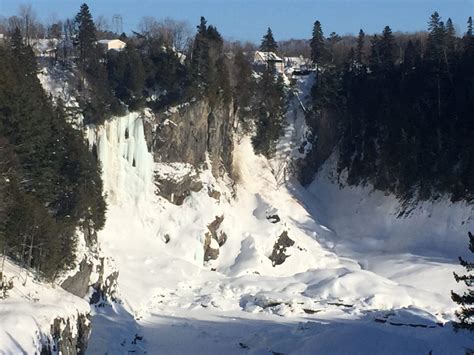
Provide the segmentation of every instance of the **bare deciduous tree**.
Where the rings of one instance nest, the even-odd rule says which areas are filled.
[[[163,22],[163,29],[165,33],[167,33],[171,44],[175,49],[179,51],[183,51],[188,45],[190,41],[192,35],[192,31],[190,27],[188,22],[184,21],[180,21],[174,20],[170,18],[166,18]]]
[[[99,34],[102,33],[109,32],[110,30],[110,23],[106,17],[102,15],[101,15],[97,17],[94,22],[95,24],[96,30]]]
[[[148,16],[144,16],[141,20],[138,26],[138,29],[141,34],[147,37],[158,37],[158,26],[159,28],[158,22],[154,17]]]
[[[27,44],[30,44],[31,39],[37,38],[38,30],[38,24],[36,20],[37,17],[35,12],[30,4],[27,5],[23,4],[19,6],[19,11],[18,11],[21,24],[20,28],[22,32],[24,38]]]
[[[192,32],[190,25],[185,21],[180,21],[169,18],[159,21],[152,17],[147,16],[142,19],[138,27],[141,34],[148,38],[160,39],[166,46],[172,47],[181,52],[185,50],[191,40]]]
[[[8,18],[8,32],[11,33],[17,28],[21,30],[22,30],[23,26],[22,25],[22,21],[20,17],[16,16],[12,16]]]

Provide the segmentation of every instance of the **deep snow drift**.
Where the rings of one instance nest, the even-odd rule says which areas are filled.
[[[288,125],[276,159],[271,162],[254,154],[248,136],[236,141],[234,158],[240,178],[234,187],[228,179],[216,181],[210,173],[209,166],[197,172],[204,184],[203,190],[188,197],[182,206],[176,206],[155,194],[154,173],[161,172],[171,176],[192,168],[184,164],[155,164],[146,147],[143,132],[143,117],[133,114],[107,122],[105,127],[89,130],[90,142],[96,144],[102,164],[109,205],[107,225],[98,237],[104,254],[113,257],[119,273],[118,302],[95,309],[89,353],[169,353],[220,354],[247,353],[258,354],[279,353],[290,354],[326,353],[395,354],[456,354],[474,346],[474,342],[465,332],[454,333],[450,324],[455,306],[450,299],[449,290],[459,287],[453,282],[452,271],[459,269],[452,257],[467,242],[459,223],[472,226],[464,206],[439,207],[433,229],[425,229],[431,219],[423,212],[404,222],[397,222],[390,208],[394,206],[392,198],[357,190],[358,196],[350,198],[352,190],[338,188],[322,171],[308,190],[284,180],[278,172],[291,162],[304,129],[300,103],[291,101],[296,113],[288,116]],[[224,219],[217,230],[228,238],[220,248],[215,241],[211,246],[220,250],[217,260],[204,263],[204,243],[209,224],[222,215]],[[436,260],[431,253],[419,255],[429,240],[428,236],[415,241],[423,229],[427,235],[438,229],[437,240],[449,233],[453,234],[458,246],[444,253],[445,242],[435,242]],[[274,266],[270,259],[276,242],[285,230],[294,244],[276,249],[288,256],[282,264]],[[365,209],[353,210],[361,196],[365,196]],[[208,189],[222,192],[219,200],[209,197]],[[271,220],[270,215],[278,215],[280,221]]]

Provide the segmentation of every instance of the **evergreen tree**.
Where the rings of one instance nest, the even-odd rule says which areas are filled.
[[[278,48],[278,46],[273,36],[273,34],[271,28],[268,28],[266,35],[265,34],[263,38],[260,46],[260,50],[264,52],[277,52]]]
[[[410,39],[408,43],[404,53],[403,66],[405,70],[405,73],[408,72],[412,71],[416,66],[418,62],[421,58],[420,59],[420,54],[417,50],[412,40]]]
[[[211,25],[207,26],[207,21],[202,16],[194,42],[190,62],[189,60],[190,81],[188,95],[193,96],[205,96],[212,105],[218,101],[218,98],[222,98],[225,102],[230,102],[230,97],[231,93],[228,70],[223,51],[223,38],[215,27]]]
[[[255,87],[255,81],[252,75],[252,67],[250,61],[245,56],[243,50],[239,47],[234,57],[233,70],[234,68],[234,82],[235,82],[233,90],[234,104],[234,109],[242,124],[244,131],[249,131],[249,121],[253,116],[253,112],[252,107],[254,99]]]
[[[379,54],[378,52],[380,63],[384,70],[389,70],[393,65],[395,60],[394,55],[394,40],[392,32],[389,26],[385,26],[379,44]]]
[[[463,39],[464,45],[466,47],[466,51],[469,52],[473,52],[474,50],[474,40],[473,25],[473,21],[471,16],[469,16],[467,23],[468,24],[467,29],[467,31]]]
[[[471,273],[474,269],[474,263],[467,261],[460,257],[459,258],[460,264],[465,268],[468,274],[464,275],[459,275],[454,272],[454,277],[457,283],[462,282],[469,288],[462,296],[452,291],[451,290],[452,300],[462,307],[460,310],[455,312],[459,320],[460,321],[454,325],[457,328],[467,329],[471,331],[474,330],[474,277]],[[470,232],[468,233],[469,239],[469,250],[474,254],[474,236]]]
[[[368,70],[355,71],[354,58],[358,56],[347,51],[348,61],[345,66],[328,67],[312,90],[312,112],[307,118],[308,126],[316,133],[323,115],[333,114],[336,119],[338,148],[339,153],[338,172],[346,171],[348,184],[371,183],[377,189],[394,193],[402,200],[426,200],[446,193],[454,200],[472,201],[474,197],[474,149],[471,143],[474,127],[472,123],[472,108],[474,104],[474,71],[472,67],[474,53],[469,34],[464,35],[462,46],[456,44],[449,49],[453,34],[451,20],[444,26],[438,14],[431,16],[428,48],[423,53],[420,39],[409,40],[405,47],[402,61],[395,60],[393,49],[395,41],[389,27],[385,28],[382,35],[376,35],[372,38]],[[318,154],[309,153],[307,157],[302,176],[305,182],[311,181],[311,165],[317,168]],[[439,52],[432,50],[438,46]]]
[[[76,39],[75,43],[78,51],[78,59],[83,71],[90,69],[90,67],[98,58],[96,43],[97,42],[95,25],[88,6],[86,3],[82,4],[78,13],[75,18],[76,35]]]
[[[381,61],[380,50],[380,41],[379,37],[376,33],[371,39],[371,43],[369,59],[369,64],[370,68],[372,71],[376,71],[380,65]]]
[[[276,144],[283,131],[283,121],[285,110],[285,100],[284,85],[282,76],[276,74],[276,69],[272,66],[267,66],[263,73],[261,78],[257,86],[258,97],[255,109],[256,113],[256,130],[255,134],[252,138],[252,142],[254,149],[257,154],[263,154],[268,158],[272,157],[275,152]]]
[[[453,24],[451,18],[448,18],[447,22],[446,23],[446,29],[445,42],[446,42],[445,46],[450,54],[452,54],[455,52],[456,42],[456,32]]]
[[[128,45],[123,51],[109,51],[107,55],[107,63],[108,81],[116,97],[126,103],[132,110],[140,107],[143,103],[143,91],[144,91],[146,75],[142,60],[139,53],[137,51],[132,45]]]
[[[311,50],[311,59],[318,69],[318,66],[322,61],[325,55],[325,40],[320,22],[319,21],[315,21],[313,28],[312,36],[310,44]]]
[[[1,136],[0,137],[0,253],[5,253],[6,249],[8,245],[6,241],[7,231],[5,224],[1,222],[6,220],[8,211],[12,208],[14,202],[11,195],[12,190],[11,187],[11,183],[14,178],[17,167],[14,162],[15,157],[11,147],[5,137]],[[2,131],[0,121],[0,132]]]
[[[30,47],[24,45],[21,36],[14,36],[10,44],[0,47],[0,63],[4,69],[0,74],[0,130],[2,137],[0,144],[0,195],[4,202],[0,203],[0,244],[6,247],[7,254],[15,261],[36,269],[41,276],[51,279],[72,262],[74,257],[76,228],[89,229],[93,233],[104,225],[105,203],[102,194],[102,184],[97,163],[87,148],[81,133],[75,130],[66,122],[64,112],[54,108],[50,99],[46,95],[36,75],[36,63]],[[8,208],[1,212],[5,202]],[[1,171],[3,167],[8,167],[7,171]],[[7,180],[2,179],[7,172]]]
[[[84,119],[84,124],[101,124],[106,119],[112,115],[118,115],[123,114],[123,109],[117,98],[113,96],[108,83],[107,73],[107,69],[104,64],[103,54],[97,45],[96,32],[96,28],[87,4],[82,4],[80,10],[74,20],[74,42],[76,49],[80,80],[79,88],[81,92],[79,99]]]
[[[209,43],[207,39],[207,22],[205,18],[201,16],[200,23],[197,27],[198,30],[194,40],[193,49],[191,55],[190,69],[191,75],[191,86],[194,88],[193,91],[202,92],[206,85],[206,79],[208,75],[210,67],[210,52]]]
[[[365,38],[365,34],[363,30],[361,29],[360,29],[357,40],[356,53],[356,59],[358,64],[361,65],[363,64],[364,60],[364,50]]]
[[[31,46],[25,44],[21,34],[21,30],[17,27],[13,32],[10,41],[10,47],[14,56],[18,59],[18,63],[21,63],[21,67],[19,67],[27,78],[38,75],[38,71],[35,56],[31,47]]]
[[[125,71],[125,80],[124,84],[130,92],[130,96],[135,103],[135,109],[136,107],[136,103],[142,99],[145,82],[145,72],[141,58],[139,54],[133,47],[129,45],[126,49],[125,52],[128,58],[128,62]]]
[[[441,20],[441,18],[438,12],[434,12],[431,16],[428,24],[429,24],[428,28],[429,32],[427,50],[427,54],[428,58],[435,62],[443,61],[446,30],[444,23]]]

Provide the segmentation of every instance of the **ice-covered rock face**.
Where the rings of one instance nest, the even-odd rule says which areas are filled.
[[[145,116],[135,113],[131,113],[125,116],[106,121],[103,126],[96,127],[92,126],[86,128],[87,139],[91,148],[95,146],[102,170],[104,185],[104,189],[107,194],[107,202],[111,204],[130,203],[128,202],[138,203],[148,198],[149,194],[154,194],[153,179],[154,166],[153,155],[149,152],[145,135],[144,124]]]

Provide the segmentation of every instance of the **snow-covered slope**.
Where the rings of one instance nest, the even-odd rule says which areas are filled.
[[[0,297],[0,354],[39,354],[43,348],[51,350],[56,346],[60,336],[65,336],[64,330],[67,326],[67,335],[75,341],[79,335],[78,323],[82,322],[89,323],[87,316],[90,311],[89,303],[65,291],[58,286],[45,284],[35,280],[32,273],[15,265],[6,259],[2,267],[4,280],[12,283],[13,288],[7,291],[8,297],[2,299],[3,291]],[[55,324],[59,329],[52,329]],[[87,338],[89,334],[81,334]]]
[[[455,259],[466,252],[467,232],[474,229],[474,212],[473,205],[469,205],[464,202],[453,203],[447,198],[441,198],[437,200],[420,203],[413,206],[402,206],[398,200],[392,195],[387,195],[368,186],[360,186],[356,187],[340,186],[334,177],[335,167],[334,157],[332,157],[318,174],[309,189],[311,196],[305,200],[307,206],[317,215],[319,220],[331,226],[336,234],[348,242],[352,242],[352,248],[358,248],[362,251],[370,250],[384,252],[413,252],[423,255],[432,255],[448,257]]]
[[[180,207],[172,204],[155,193],[154,172],[162,172],[169,176],[180,175],[190,167],[184,164],[155,164],[147,148],[143,132],[143,118],[136,113],[107,122],[105,126],[89,130],[90,143],[96,144],[103,167],[104,181],[109,203],[106,228],[98,235],[103,253],[114,258],[119,273],[117,303],[95,309],[89,353],[162,353],[229,354],[245,352],[255,354],[277,353],[294,354],[322,353],[399,354],[440,353],[463,353],[465,347],[474,347],[474,341],[462,333],[454,333],[448,321],[453,319],[454,306],[449,297],[452,281],[451,270],[459,270],[452,260],[422,258],[413,253],[401,259],[402,267],[398,267],[399,252],[412,249],[395,249],[395,253],[380,257],[380,248],[367,249],[360,247],[377,242],[377,235],[370,234],[360,243],[355,242],[360,234],[348,228],[339,230],[331,224],[338,222],[337,211],[348,211],[344,200],[323,199],[320,192],[331,191],[332,185],[318,185],[318,179],[310,190],[282,181],[275,168],[280,162],[267,160],[254,154],[248,136],[235,142],[234,163],[240,178],[234,186],[229,179],[216,180],[207,168],[197,172],[205,188],[190,195]],[[277,159],[291,159],[293,148],[287,145],[303,131],[298,113],[296,119],[291,119]],[[227,237],[223,244],[211,239],[210,247],[219,251],[218,259],[204,262],[206,236],[217,217],[223,221],[214,225],[217,234]],[[274,255],[287,256],[282,264],[275,263]],[[363,217],[361,223],[380,228],[375,218],[370,225]],[[220,199],[209,197],[214,190],[220,191]],[[434,287],[426,277],[434,274]],[[342,239],[355,243],[338,243]]]

